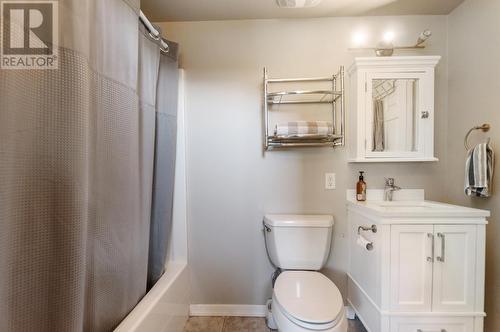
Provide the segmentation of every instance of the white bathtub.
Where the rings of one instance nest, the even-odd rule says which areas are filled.
[[[183,263],[168,263],[166,272],[161,278],[127,317],[122,322],[115,330],[115,332],[182,332],[189,315],[189,273],[187,264]]]
[[[177,150],[175,180],[173,215],[173,220],[171,236],[169,244],[165,274],[161,278],[126,318],[120,324],[114,332],[182,332],[189,315],[189,307],[190,293],[187,240],[187,222],[186,165],[184,107],[184,72],[180,70],[178,122],[177,139]]]

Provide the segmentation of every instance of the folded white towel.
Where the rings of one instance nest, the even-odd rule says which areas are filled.
[[[275,136],[280,137],[318,137],[332,135],[333,133],[333,126],[331,122],[321,121],[295,121],[281,124],[277,124],[275,128]]]
[[[494,153],[491,147],[488,143],[482,143],[469,150],[466,161],[465,184],[465,192],[467,196],[490,197],[492,193],[492,183],[494,171]]]

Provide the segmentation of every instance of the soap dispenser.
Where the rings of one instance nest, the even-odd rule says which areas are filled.
[[[366,190],[367,186],[365,181],[364,180],[364,171],[360,171],[359,178],[359,179],[356,186],[356,197],[357,201],[366,201]]]

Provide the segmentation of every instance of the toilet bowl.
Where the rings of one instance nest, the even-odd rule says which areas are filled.
[[[345,315],[343,300],[340,292],[332,281],[318,271],[325,266],[330,253],[332,233],[334,223],[333,216],[329,215],[266,215],[263,220],[266,249],[270,259],[274,266],[278,268],[277,272],[284,271],[279,274],[274,284],[271,308],[272,316],[280,332],[301,332],[312,331],[335,332],[347,332],[347,319]]]
[[[347,320],[345,314],[343,301],[340,292],[333,282],[319,272],[307,271],[285,271],[280,274],[276,281],[273,292],[272,313],[280,332],[298,332],[313,331],[336,332],[347,332]]]

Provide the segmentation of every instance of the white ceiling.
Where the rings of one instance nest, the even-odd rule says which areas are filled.
[[[300,9],[286,9],[277,7],[275,0],[141,0],[141,8],[150,19],[157,22],[170,21],[194,21],[217,20],[289,18],[299,18],[345,16],[416,15],[429,15],[448,14],[464,0],[323,0],[317,7]]]

